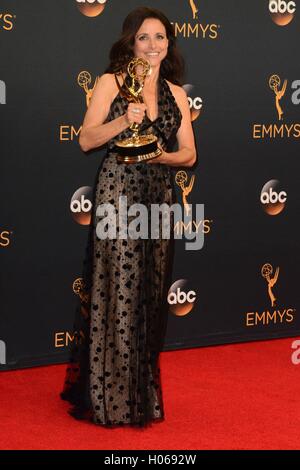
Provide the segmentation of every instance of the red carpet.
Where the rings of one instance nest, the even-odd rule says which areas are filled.
[[[107,429],[89,423],[76,421],[67,413],[68,405],[57,397],[62,387],[66,365],[42,367],[0,373],[1,405],[0,449],[105,449],[109,450],[130,449],[299,449],[300,409],[300,366],[291,363],[291,346],[293,339],[286,339],[193,349],[162,353],[161,362],[166,420],[145,430],[127,428]]]

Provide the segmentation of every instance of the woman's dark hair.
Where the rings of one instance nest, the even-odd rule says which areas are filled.
[[[122,36],[112,47],[109,54],[110,64],[104,73],[111,73],[126,72],[127,65],[134,56],[133,49],[135,41],[135,36],[140,27],[145,19],[152,18],[158,19],[165,27],[167,37],[169,41],[167,57],[161,62],[160,73],[161,76],[175,84],[181,85],[184,72],[184,60],[178,49],[173,28],[167,17],[160,11],[156,9],[145,7],[138,7],[128,14],[124,21],[122,29]]]

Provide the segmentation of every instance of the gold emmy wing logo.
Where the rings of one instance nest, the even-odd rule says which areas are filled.
[[[180,188],[182,192],[182,199],[184,206],[185,211],[187,216],[188,216],[191,210],[191,206],[187,201],[187,196],[189,195],[193,188],[195,177],[193,174],[188,185],[187,183],[188,179],[188,176],[186,172],[182,170],[177,172],[175,177],[175,181],[176,183]]]
[[[88,318],[89,314],[88,307],[89,299],[89,295],[85,290],[85,286],[84,282],[82,278],[77,278],[73,283],[72,289],[73,288],[74,293],[79,296],[81,303],[81,313],[84,318]]]
[[[279,89],[281,82],[280,77],[277,75],[272,75],[269,79],[269,86],[273,91],[275,95],[275,104],[278,115],[278,119],[282,121],[283,111],[279,103],[285,93],[287,84],[287,80],[285,79],[281,89],[280,91]]]
[[[265,264],[264,264],[261,270],[262,277],[266,279],[268,287],[268,294],[270,298],[272,307],[275,306],[276,297],[274,295],[272,289],[276,283],[278,279],[279,271],[279,267],[277,267],[275,273],[272,278],[273,270],[273,268],[271,264],[267,263]]]
[[[184,38],[192,38],[213,39],[217,39],[220,25],[215,23],[207,23],[199,20],[199,8],[200,0],[188,0],[185,4],[187,9],[191,12],[191,15],[193,19],[189,21],[187,20],[183,22],[172,22],[174,29],[174,33],[176,37],[180,36]]]
[[[77,82],[80,87],[85,91],[86,95],[86,106],[89,107],[90,100],[92,96],[94,90],[99,78],[98,75],[96,78],[94,84],[92,88],[88,88],[92,81],[92,78],[90,73],[86,71],[81,71],[83,72],[80,72],[77,78]]]
[[[300,122],[287,122],[282,104],[282,100],[285,103],[289,102],[286,95],[288,80],[284,79],[282,84],[281,79],[278,74],[272,74],[267,81],[269,90],[271,89],[274,94],[274,102],[278,121],[274,119],[275,122],[268,123],[264,122],[260,123],[253,123],[252,128],[252,137],[255,139],[265,139],[299,138],[300,134]],[[288,88],[296,90],[292,94],[291,101],[294,105],[298,104],[298,80],[293,80]]]
[[[189,0],[189,4],[192,11],[193,17],[193,19],[198,19],[198,11],[199,11],[194,0]]]
[[[107,2],[107,0],[76,0],[77,6],[80,12],[84,15],[88,17],[95,17],[99,15],[103,12]]]

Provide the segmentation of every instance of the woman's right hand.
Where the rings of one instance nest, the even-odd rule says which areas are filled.
[[[127,110],[125,114],[126,118],[127,121],[129,126],[134,123],[141,124],[145,115],[146,109],[146,105],[143,103],[129,103],[128,106]]]

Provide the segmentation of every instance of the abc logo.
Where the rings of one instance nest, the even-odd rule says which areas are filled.
[[[73,219],[78,223],[82,225],[90,225],[91,216],[92,202],[91,203],[92,195],[92,188],[87,186],[78,189],[73,195],[71,200],[70,207]]]
[[[269,9],[271,13],[282,13],[280,14],[287,13],[294,13],[296,9],[296,5],[294,1],[277,0],[273,0],[269,2]]]
[[[296,10],[296,4],[294,1],[276,0],[269,0],[269,10],[271,14],[272,19],[276,24],[280,26],[284,26],[288,24],[293,20],[294,14]]]
[[[107,0],[76,0],[77,5],[80,12],[84,15],[90,17],[94,17],[100,15],[103,11],[105,7]]]
[[[287,193],[279,189],[279,180],[271,180],[265,184],[261,191],[260,200],[266,213],[270,215],[276,215],[280,213],[284,209],[287,198]]]
[[[177,281],[170,287],[167,298],[168,302],[170,306],[170,311],[177,316],[182,316],[186,315],[193,309],[196,298],[196,292],[190,288],[188,281],[183,279]]]
[[[186,84],[182,86],[184,90],[185,90],[188,97],[189,106],[190,106],[191,117],[191,121],[194,121],[200,114],[201,109],[203,104],[202,100],[198,95],[197,88],[190,84]]]

